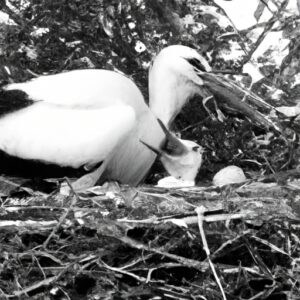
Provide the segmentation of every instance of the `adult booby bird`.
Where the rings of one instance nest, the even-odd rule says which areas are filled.
[[[117,180],[123,183],[135,185],[142,181],[157,156],[149,147],[160,154],[162,162],[171,175],[184,180],[193,181],[202,162],[202,148],[194,142],[177,139],[158,123],[157,117],[168,128],[185,103],[195,94],[202,94],[204,82],[203,77],[212,70],[206,60],[192,48],[176,45],[163,49],[154,60],[149,72],[149,108],[145,103],[143,96],[137,86],[128,78],[115,72],[106,70],[78,70],[52,75],[42,76],[24,83],[12,83],[3,87],[0,97],[0,150],[13,156],[77,168],[81,166],[94,171],[79,180],[79,186],[95,184],[99,180]],[[5,113],[7,107],[5,99],[13,99],[16,110]],[[101,166],[95,169],[99,162],[103,162]],[[212,90],[217,85],[214,81]],[[225,83],[218,83],[221,87]]]

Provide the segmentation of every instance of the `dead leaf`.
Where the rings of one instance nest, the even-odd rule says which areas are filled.
[[[266,3],[269,1],[267,0],[263,1],[259,1],[256,11],[254,12],[254,16],[257,21],[259,21],[259,20],[262,15],[265,8],[265,6],[264,2]]]

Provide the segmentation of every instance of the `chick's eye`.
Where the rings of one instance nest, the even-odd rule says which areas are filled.
[[[195,146],[191,149],[196,152],[199,150],[199,146]]]

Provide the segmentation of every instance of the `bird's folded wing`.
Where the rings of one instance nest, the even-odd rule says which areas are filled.
[[[125,139],[135,124],[135,112],[130,106],[124,105],[116,105],[104,108],[94,109],[75,109],[44,102],[39,102],[29,107],[7,115],[0,119],[0,149],[12,155],[26,159],[32,159],[76,168],[88,164],[96,164],[105,159],[110,152]]]
[[[19,105],[24,107],[31,104],[27,101],[36,102],[46,102],[68,107],[78,108],[91,108],[104,107],[121,103],[128,104],[135,107],[144,103],[143,97],[137,86],[127,77],[112,71],[96,69],[76,70],[58,74],[42,76],[23,83],[13,83],[3,87],[0,97],[0,111],[2,102],[3,105],[18,101]]]

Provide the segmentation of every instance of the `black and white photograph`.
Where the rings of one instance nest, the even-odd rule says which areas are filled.
[[[0,0],[0,300],[279,300],[300,300],[300,0]]]

